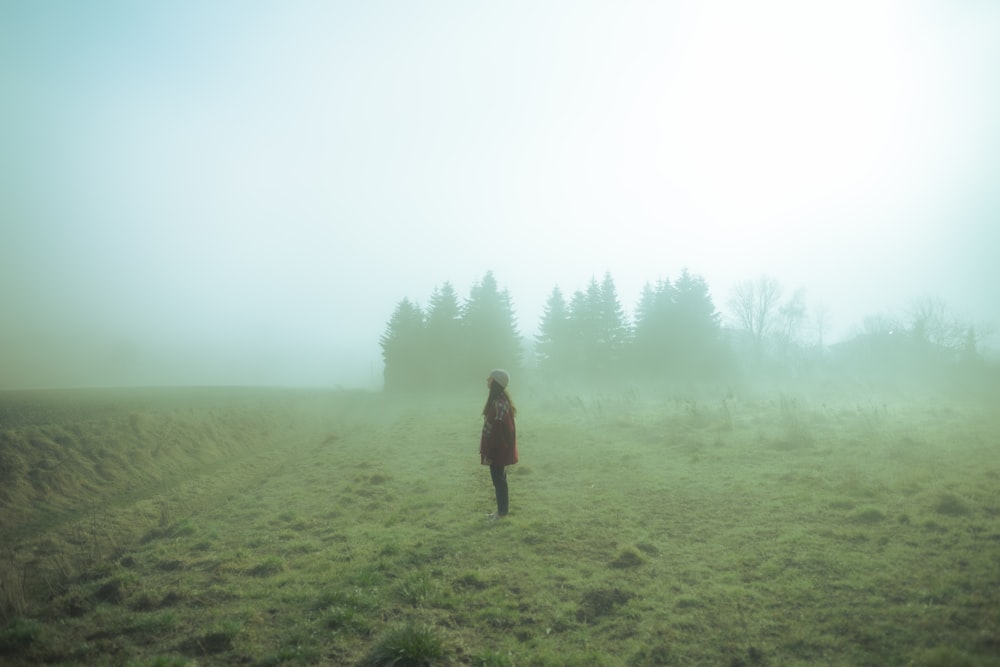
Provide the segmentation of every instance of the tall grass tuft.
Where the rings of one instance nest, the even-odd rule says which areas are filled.
[[[378,642],[362,663],[365,667],[428,667],[442,663],[446,656],[445,642],[431,627],[409,623],[386,633]]]
[[[811,446],[814,442],[814,435],[805,417],[803,408],[798,399],[782,394],[779,399],[779,410],[785,437],[778,443],[778,448],[786,450]]]
[[[25,614],[27,606],[27,601],[25,593],[25,574],[24,569],[18,566],[12,553],[0,560],[0,622]]]

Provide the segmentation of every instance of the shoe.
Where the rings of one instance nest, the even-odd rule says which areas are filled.
[[[496,521],[504,518],[508,515],[504,514],[500,514],[496,512],[495,512],[488,515],[488,519],[491,521]]]

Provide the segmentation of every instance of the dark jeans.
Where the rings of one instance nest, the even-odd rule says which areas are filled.
[[[508,485],[506,477],[506,471],[504,466],[491,465],[490,468],[491,477],[495,488],[497,504],[497,514],[501,516],[508,514],[509,506]]]

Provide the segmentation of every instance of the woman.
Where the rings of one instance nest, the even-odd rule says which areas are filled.
[[[509,380],[509,374],[501,369],[493,369],[486,380],[489,393],[483,412],[484,422],[480,445],[481,464],[490,466],[491,477],[495,488],[497,507],[496,513],[490,515],[491,519],[503,518],[508,514],[509,506],[508,488],[505,466],[518,463],[518,452],[516,443],[515,408],[506,390]]]

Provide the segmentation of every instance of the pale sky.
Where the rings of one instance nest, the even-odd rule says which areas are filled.
[[[644,282],[676,277],[683,267],[706,278],[721,312],[735,282],[768,274],[790,293],[802,287],[808,306],[825,308],[833,330],[844,335],[867,314],[902,314],[914,299],[933,295],[970,323],[1000,324],[1000,3],[984,0],[816,2],[391,2],[7,0],[0,10],[0,284],[0,388],[126,384],[253,384],[373,386],[381,381],[379,338],[397,302],[406,297],[425,304],[435,286],[450,280],[461,297],[489,269],[511,293],[522,333],[533,337],[545,299],[556,285],[568,295],[609,271],[630,314]]]

